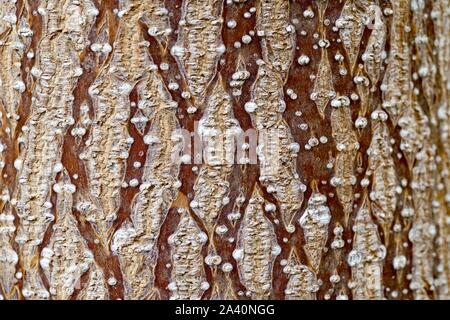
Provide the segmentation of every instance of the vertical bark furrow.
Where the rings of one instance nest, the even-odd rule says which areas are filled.
[[[211,239],[212,238],[217,218],[221,212],[222,208],[229,203],[229,184],[228,179],[232,171],[232,167],[235,162],[235,152],[238,140],[241,130],[239,123],[234,117],[231,101],[231,98],[225,90],[220,74],[214,87],[202,117],[199,122],[199,134],[202,140],[203,157],[205,165],[201,167],[200,172],[193,188],[195,192],[195,196],[193,201],[190,205],[197,216],[202,220]]]
[[[171,54],[176,58],[187,85],[196,107],[203,109],[204,100],[207,92],[207,88],[217,71],[217,64],[221,56],[225,51],[225,47],[222,42],[221,35],[223,20],[222,16],[223,6],[223,0],[183,0],[182,15],[179,22],[178,37],[177,43],[171,49]]]

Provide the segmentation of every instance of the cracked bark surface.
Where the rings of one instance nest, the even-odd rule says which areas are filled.
[[[450,0],[30,0],[0,0],[0,299],[341,299],[450,299]]]

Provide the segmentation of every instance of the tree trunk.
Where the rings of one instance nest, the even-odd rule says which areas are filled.
[[[449,299],[450,126],[450,31],[449,0],[78,0],[0,0],[0,170],[0,299]]]

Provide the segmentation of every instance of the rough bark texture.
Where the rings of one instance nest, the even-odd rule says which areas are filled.
[[[0,0],[0,299],[450,299],[450,99],[450,0]]]

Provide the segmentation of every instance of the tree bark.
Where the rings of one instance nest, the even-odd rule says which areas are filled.
[[[0,0],[0,281],[0,299],[449,299],[450,127],[450,21],[448,0],[116,0]]]

